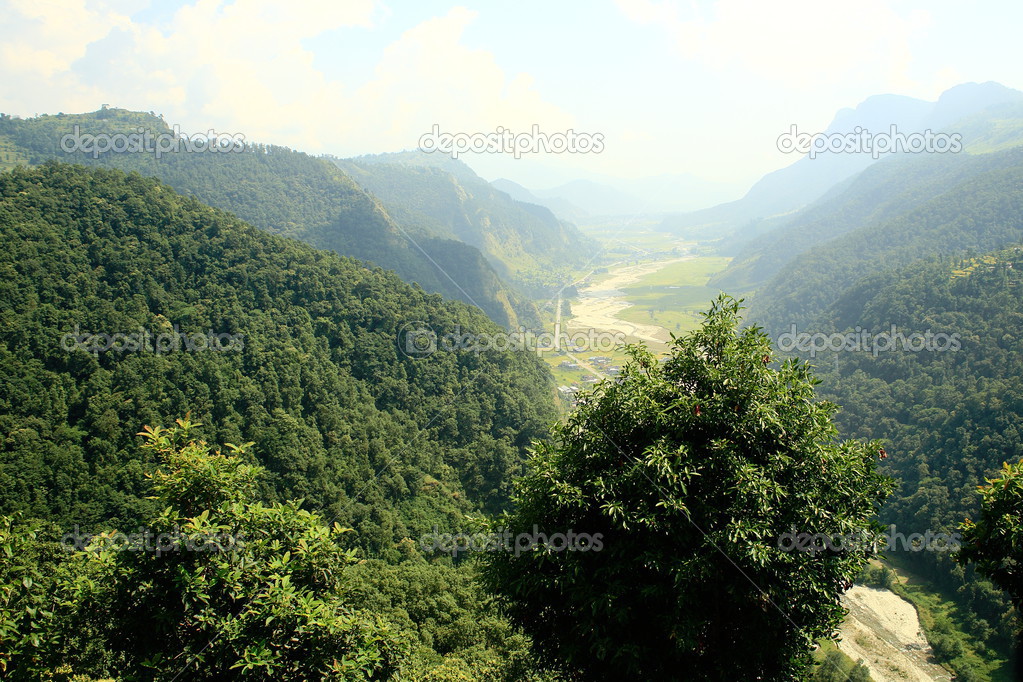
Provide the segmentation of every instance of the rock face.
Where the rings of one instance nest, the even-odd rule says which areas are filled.
[[[843,598],[843,604],[851,611],[840,629],[841,638],[839,649],[854,660],[862,660],[875,682],[892,682],[950,680],[950,672],[931,662],[933,653],[924,635],[914,606],[889,590],[855,585]]]

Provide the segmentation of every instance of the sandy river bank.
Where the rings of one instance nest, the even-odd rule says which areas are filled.
[[[625,299],[622,288],[637,282],[644,277],[672,264],[691,259],[692,255],[650,262],[615,268],[608,277],[595,284],[580,289],[578,299],[572,306],[572,318],[568,324],[572,329],[594,329],[613,332],[622,332],[632,340],[667,344],[670,340],[669,332],[661,326],[636,323],[621,319],[617,314],[632,305]]]

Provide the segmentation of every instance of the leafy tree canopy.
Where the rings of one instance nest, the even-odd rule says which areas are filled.
[[[831,420],[836,406],[814,399],[814,379],[807,364],[789,361],[773,369],[770,339],[755,327],[738,331],[740,303],[721,296],[699,329],[675,341],[670,357],[662,364],[637,347],[618,381],[602,383],[567,422],[556,429],[553,442],[539,444],[531,460],[531,473],[519,483],[516,510],[500,521],[516,535],[545,534],[531,551],[491,553],[484,572],[514,620],[522,624],[547,660],[561,660],[582,671],[583,679],[789,679],[806,668],[815,639],[831,636],[845,614],[838,599],[871,554],[870,542],[848,542],[834,551],[802,552],[781,541],[786,533],[873,538],[872,516],[893,485],[877,471],[878,442],[838,441]],[[566,547],[551,534],[586,535],[600,541]]]

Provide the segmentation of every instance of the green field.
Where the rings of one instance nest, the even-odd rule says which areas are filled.
[[[663,255],[669,255],[677,249],[681,251],[683,247],[692,247],[695,243],[682,240],[676,235],[659,230],[660,220],[634,220],[626,222],[615,219],[597,224],[587,224],[579,225],[579,229],[585,234],[601,242],[602,248],[601,263],[611,263],[626,259],[634,259],[646,260]]]
[[[694,329],[702,319],[699,314],[707,309],[720,290],[706,285],[709,278],[726,267],[731,259],[727,257],[709,256],[700,256],[689,260],[672,264],[645,277],[639,282],[624,289],[627,299],[633,305],[620,314],[620,318],[637,323],[655,324],[677,334]]]
[[[691,259],[669,265],[644,277],[637,283],[623,289],[627,299],[633,306],[620,313],[620,317],[629,321],[659,325],[677,334],[693,329],[701,320],[700,313],[706,310],[718,291],[706,285],[709,278],[726,267],[730,259],[723,257],[698,256]],[[585,375],[595,373],[584,367],[573,369],[558,367],[564,361],[573,359],[566,353],[544,352],[542,357],[547,362],[558,385],[586,388],[582,380]],[[586,351],[572,354],[584,361],[589,357],[598,355],[612,357],[610,365],[622,366],[629,359],[623,347],[612,351]],[[598,271],[591,276],[586,284],[592,284],[608,277],[610,273]],[[668,350],[666,346],[655,344],[649,347],[656,355]],[[562,321],[567,332],[572,332],[571,318]],[[651,233],[651,241],[660,237],[660,233]]]

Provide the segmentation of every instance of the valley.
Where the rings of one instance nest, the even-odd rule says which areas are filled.
[[[664,269],[671,265],[692,260],[692,255],[633,264],[616,264],[608,267],[606,274],[592,281],[584,280],[576,298],[570,300],[572,315],[570,319],[561,323],[570,330],[594,329],[613,334],[621,333],[630,343],[643,342],[657,348],[663,347],[671,340],[665,327],[654,324],[646,324],[625,319],[624,311],[636,305],[622,289]]]
[[[708,304],[719,292],[707,282],[726,267],[730,259],[706,254],[708,247],[651,230],[636,229],[632,233],[635,242],[624,247],[618,238],[622,228],[605,225],[597,227],[583,225],[581,231],[602,242],[601,260],[606,263],[590,270],[559,290],[557,297],[546,304],[538,302],[541,309],[553,311],[550,328],[568,338],[581,338],[592,332],[617,342],[614,349],[575,349],[569,344],[543,355],[552,370],[564,396],[615,374],[626,359],[624,344],[643,344],[656,354],[663,354],[670,348],[672,334],[678,335],[697,327]]]
[[[1004,3],[996,11],[920,0],[874,3],[854,15],[832,2],[794,13],[752,2],[417,3],[236,0],[104,1],[70,4],[1,0],[5,45],[0,96],[0,678],[14,682],[718,682],[1013,682],[1023,673],[1023,239],[1023,89],[1015,46],[1023,5]]]

